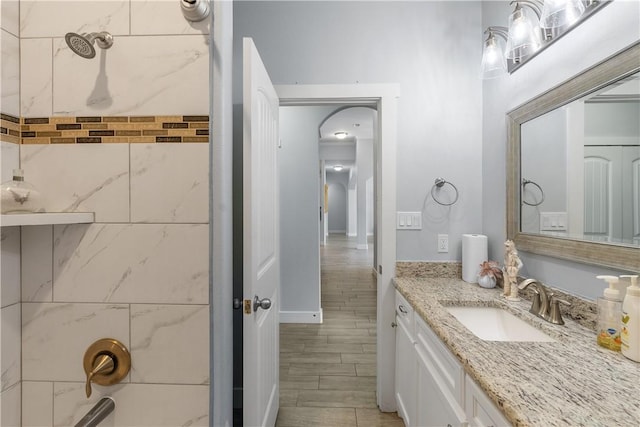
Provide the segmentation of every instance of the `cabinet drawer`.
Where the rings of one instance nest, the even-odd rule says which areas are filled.
[[[412,307],[400,293],[397,290],[395,293],[395,309],[397,322],[402,324],[409,335],[410,339],[413,340],[414,338],[414,311]]]
[[[432,363],[441,377],[442,382],[447,388],[450,394],[462,405],[464,401],[464,393],[463,389],[464,383],[464,371],[462,366],[420,316],[415,316],[415,324],[416,344],[418,351],[424,355],[428,361]]]
[[[470,427],[500,427],[511,426],[511,423],[506,419],[502,413],[475,382],[474,380],[467,375],[465,381],[465,409]]]

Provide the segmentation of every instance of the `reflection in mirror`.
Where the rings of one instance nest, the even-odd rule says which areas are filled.
[[[640,273],[640,119],[640,41],[507,113],[508,134],[507,179],[507,238],[513,240],[520,250],[568,260]]]
[[[625,77],[601,89],[521,124],[521,198],[520,227],[522,232],[592,241],[608,242],[636,246],[640,245],[640,73]]]

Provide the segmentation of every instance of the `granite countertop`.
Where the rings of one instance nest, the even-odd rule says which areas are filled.
[[[514,426],[640,426],[640,365],[617,353],[597,346],[595,332],[564,316],[565,325],[553,325],[529,313],[530,301],[510,302],[501,297],[501,289],[487,289],[452,278],[395,278],[395,286],[462,364],[466,373],[471,376]],[[444,308],[451,305],[462,306],[490,306],[504,308],[553,337],[557,342],[497,342],[480,340]]]

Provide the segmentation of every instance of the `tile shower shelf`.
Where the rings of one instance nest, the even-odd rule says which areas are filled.
[[[0,220],[0,226],[18,226],[41,225],[69,224],[86,223],[94,223],[94,212],[71,212],[69,213],[44,213],[22,214],[11,214],[1,215]]]

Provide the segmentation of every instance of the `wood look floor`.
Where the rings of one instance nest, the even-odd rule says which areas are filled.
[[[321,297],[324,320],[323,324],[280,324],[280,406],[276,427],[302,427],[311,426],[340,427],[345,426],[362,427],[366,426],[403,427],[403,421],[394,413],[381,413],[376,406],[376,285],[373,273],[373,247],[370,241],[370,250],[356,250],[356,239],[342,235],[330,235],[327,245],[321,247],[322,266],[321,271],[322,284]]]

